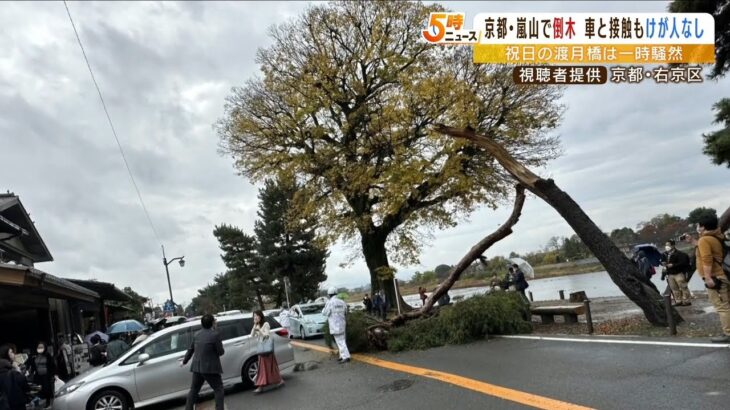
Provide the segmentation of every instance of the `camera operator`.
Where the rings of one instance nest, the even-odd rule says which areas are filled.
[[[685,253],[676,249],[676,244],[674,240],[670,240],[665,243],[665,252],[662,256],[664,269],[662,276],[662,281],[666,277],[675,299],[675,306],[690,306],[691,304],[688,286],[688,277],[690,266],[690,257]]]

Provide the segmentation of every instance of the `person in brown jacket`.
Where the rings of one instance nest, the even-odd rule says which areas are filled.
[[[697,224],[697,230],[699,237],[697,242],[696,261],[697,270],[700,276],[704,281],[711,302],[719,315],[723,332],[723,336],[712,338],[712,342],[719,343],[725,343],[730,342],[730,281],[722,269],[723,249],[722,243],[724,236],[718,226],[718,217],[708,215],[700,220]]]

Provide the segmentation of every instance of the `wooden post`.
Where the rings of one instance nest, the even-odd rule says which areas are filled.
[[[665,308],[668,316],[668,323],[669,331],[670,335],[674,336],[677,334],[676,325],[673,315],[670,314],[672,310],[671,301],[671,295],[665,295],[663,296]]]
[[[564,291],[565,290],[560,290],[559,292],[560,300],[565,300]]]
[[[591,312],[590,307],[590,300],[585,300],[584,303],[587,326],[588,334],[592,334],[595,332],[594,331]]]

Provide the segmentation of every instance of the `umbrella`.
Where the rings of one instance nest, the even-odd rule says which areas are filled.
[[[91,339],[94,335],[98,335],[101,339],[107,342],[109,341],[109,337],[108,335],[104,333],[99,331],[95,331],[85,336],[84,340],[87,344],[91,344]]]
[[[512,259],[508,259],[514,264],[517,264],[520,270],[524,273],[525,277],[529,279],[533,279],[534,277],[534,270],[530,264],[526,261],[524,259],[518,258],[510,258]]]
[[[632,250],[634,254],[638,253],[639,251],[643,251],[652,266],[658,266],[661,264],[662,254],[655,245],[651,244],[640,244],[635,246],[634,246]]]
[[[124,321],[117,322],[110,326],[107,330],[109,334],[126,333],[131,333],[138,332],[142,331],[146,329],[144,325],[138,321],[134,320],[122,320]]]

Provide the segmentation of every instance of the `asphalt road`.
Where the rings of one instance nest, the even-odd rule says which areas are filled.
[[[730,409],[730,349],[724,348],[625,345],[506,339],[495,339],[487,342],[396,354],[384,353],[376,356],[380,359],[458,375],[487,383],[578,405],[601,409],[654,409],[677,408]],[[530,408],[517,403],[443,382],[354,361],[341,366],[322,353],[296,348],[297,362],[317,361],[320,365],[317,369],[285,375],[286,387],[257,395],[241,389],[227,392],[227,409],[373,409],[451,409],[497,409]],[[184,402],[175,402],[154,409],[183,409]],[[213,409],[212,403],[207,402],[197,408]],[[308,342],[321,344],[321,340]]]

